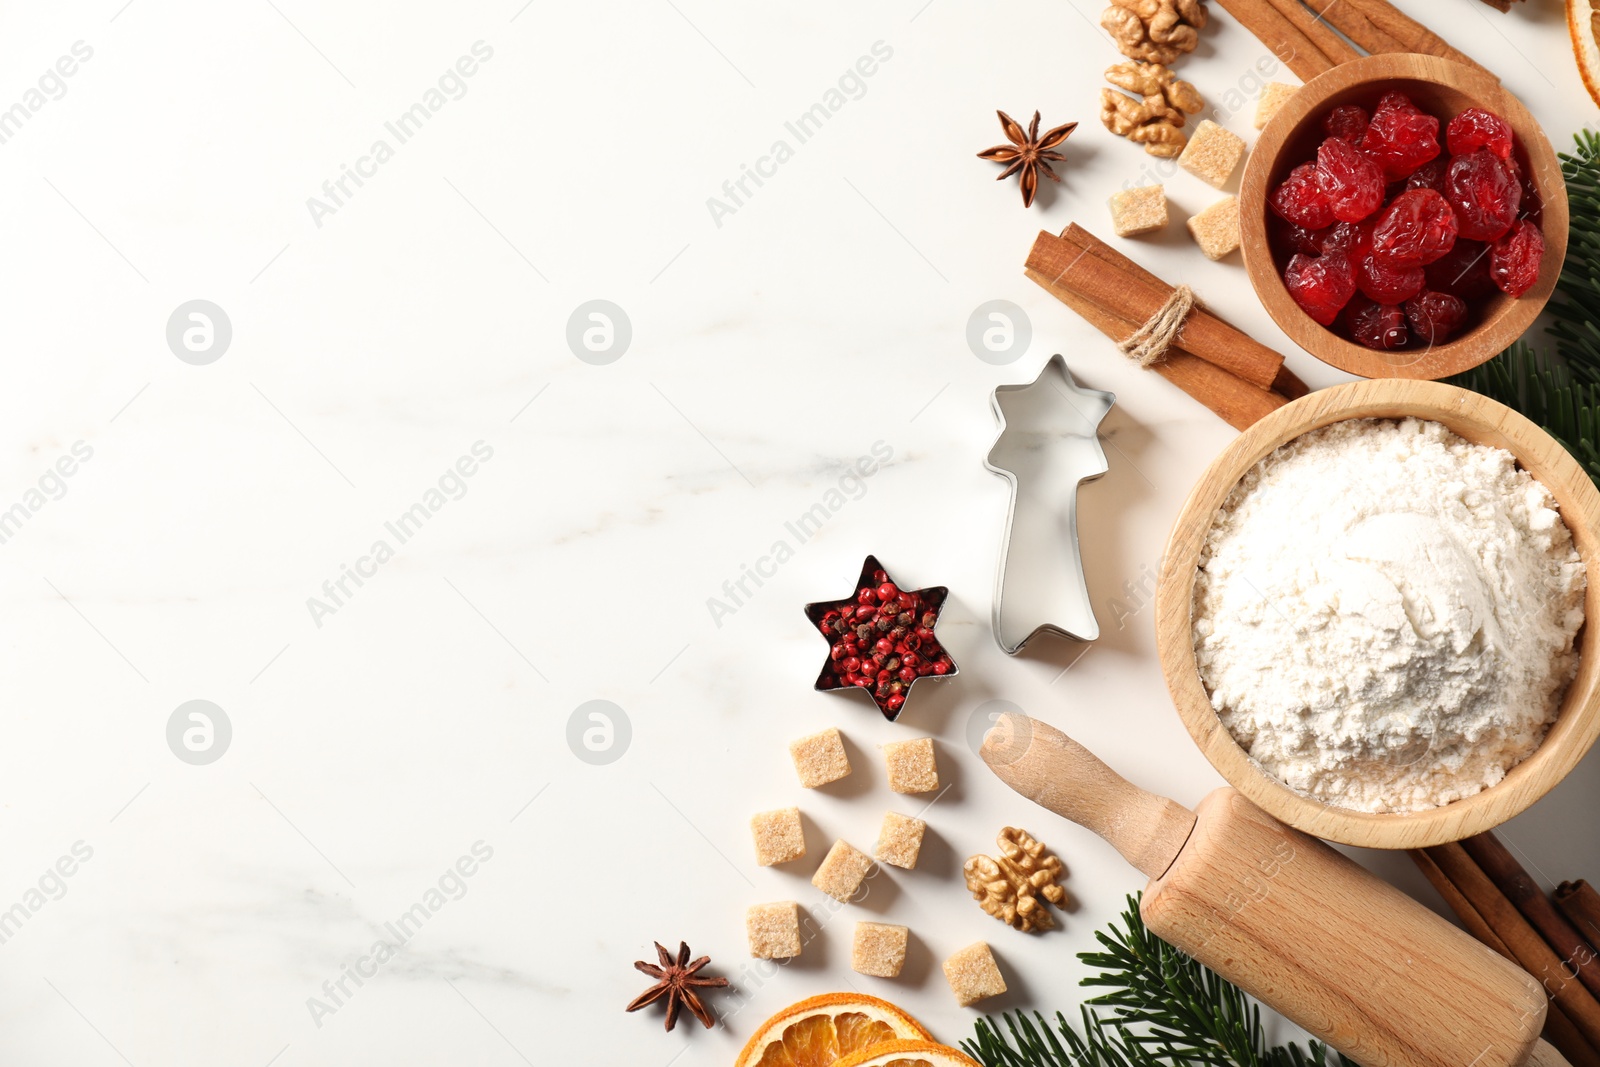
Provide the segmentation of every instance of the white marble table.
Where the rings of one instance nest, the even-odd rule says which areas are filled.
[[[9,373],[0,397],[5,742],[0,751],[0,1062],[11,1064],[727,1064],[759,1017],[805,994],[853,986],[901,1000],[951,1042],[971,1033],[936,969],[941,956],[980,937],[995,943],[1013,990],[994,1007],[1074,1008],[1079,951],[1141,881],[1106,845],[1022,803],[988,775],[965,745],[971,715],[988,700],[1008,700],[1069,730],[1139,782],[1192,802],[1219,781],[1177,724],[1156,667],[1147,592],[1175,508],[1230,430],[1164,381],[1138,371],[1020,274],[1033,233],[1077,219],[1104,234],[1108,194],[1161,172],[1095,122],[1101,69],[1116,57],[1094,24],[1099,0],[788,7],[668,0],[620,4],[314,5],[295,0],[110,0],[80,5],[11,5],[0,41],[0,189],[10,205],[0,255]],[[996,649],[987,622],[1006,487],[980,464],[995,431],[988,392],[1029,378],[1058,349],[1089,384],[1120,397],[1104,428],[1111,471],[1082,493],[1084,549],[1104,636],[1092,646],[1047,642],[1013,660]],[[844,593],[868,551],[906,582],[953,590],[940,630],[962,669],[958,680],[920,688],[900,725],[850,697],[810,692],[824,647],[799,614],[803,602]],[[864,904],[831,912],[800,870],[756,868],[745,823],[752,810],[800,803],[815,857],[837,836],[869,848],[890,795],[874,746],[934,734],[947,780],[920,869],[883,875]],[[1503,75],[1559,140],[1595,116],[1572,69],[1554,0],[1503,17],[1471,0],[1406,0]],[[1011,821],[1032,828],[1065,856],[1080,909],[1060,931],[1033,940],[1004,930],[965,897],[958,865]],[[620,1011],[645,983],[629,966],[657,940],[687,940],[736,983],[715,1033]],[[1588,831],[1600,780],[1594,760],[1505,833],[1550,878],[1600,874],[1600,847]],[[1030,211],[974,152],[999,140],[994,108],[1081,122],[1056,185]],[[1234,261],[1207,263],[1178,225],[1130,253],[1285,352]],[[1247,138],[1262,47],[1222,16],[1182,70]],[[743,908],[786,897],[811,908],[821,933],[795,964],[762,970],[744,959]],[[859,770],[841,789],[802,793],[787,764],[785,740],[830,724],[845,729]],[[866,979],[849,971],[849,931],[858,916],[910,925],[914,949],[901,980]],[[979,361],[963,339],[969,314],[990,299],[1025,308],[1033,339],[1007,366]],[[569,318],[594,299],[622,308],[632,337],[601,355],[568,347]],[[568,746],[575,709],[597,699],[619,706],[607,764]],[[1216,194],[1181,173],[1167,182],[1178,213],[1199,210]],[[822,502],[828,517],[802,544],[786,525]],[[1402,858],[1362,856],[1411,889],[1421,885]],[[1290,364],[1317,386],[1340,378],[1296,351]],[[759,565],[767,575],[732,604],[726,586]],[[859,483],[845,472],[876,449],[882,465]]]

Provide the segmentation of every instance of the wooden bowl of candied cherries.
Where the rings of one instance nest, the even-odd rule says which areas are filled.
[[[1530,327],[1554,290],[1566,253],[1569,210],[1559,159],[1537,122],[1491,75],[1433,56],[1385,53],[1342,64],[1307,83],[1268,121],[1246,166],[1241,189],[1242,252],[1253,287],[1274,320],[1301,347],[1332,366],[1369,378],[1442,378],[1476,366],[1502,351]]]

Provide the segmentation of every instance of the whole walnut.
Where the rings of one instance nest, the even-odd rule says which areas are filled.
[[[981,855],[971,856],[964,865],[965,884],[985,912],[1023,932],[1052,929],[1055,924],[1045,902],[1061,907],[1067,903],[1067,892],[1057,884],[1065,872],[1060,860],[1024,831],[1006,826],[996,838],[1002,855],[997,858]]]
[[[1198,42],[1198,30],[1207,23],[1207,11],[1202,0],[1111,0],[1111,5],[1102,13],[1101,24],[1114,39],[1122,53],[1132,59],[1167,64],[1194,50]]]
[[[1180,128],[1182,117],[1180,113],[1177,122],[1172,121],[1165,97],[1160,95],[1137,100],[1113,89],[1102,89],[1101,121],[1111,132],[1143,145],[1149,155],[1172,159],[1181,153],[1187,142],[1187,137]]]

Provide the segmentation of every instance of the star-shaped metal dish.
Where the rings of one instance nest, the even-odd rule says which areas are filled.
[[[896,721],[916,680],[954,677],[959,670],[933,632],[949,591],[944,585],[904,592],[891,578],[874,555],[865,558],[854,593],[844,599],[806,604],[804,614],[829,643],[830,653],[814,685],[815,690],[859,689],[866,693],[889,721]]]

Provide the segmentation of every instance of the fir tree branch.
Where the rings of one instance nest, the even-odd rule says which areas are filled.
[[[1154,935],[1139,918],[1137,897],[1130,897],[1120,920],[1095,934],[1102,950],[1079,954],[1080,961],[1097,971],[1081,984],[1107,990],[1082,1004],[1077,1028],[1058,1012],[1053,1026],[1040,1014],[1003,1014],[1004,1032],[990,1017],[976,1022],[974,1038],[961,1047],[987,1067],[1327,1067],[1356,1067],[1352,1062],[1314,1041],[1307,1050],[1295,1044],[1272,1046],[1267,1042],[1260,1007],[1238,988]]]
[[[1560,156],[1572,212],[1567,257],[1553,297],[1547,309],[1553,321],[1547,332],[1553,343],[1548,350],[1537,350],[1524,339],[1478,367],[1447,380],[1510,406],[1537,423],[1565,446],[1596,483],[1600,485],[1600,135],[1586,129],[1575,136],[1576,152]]]

